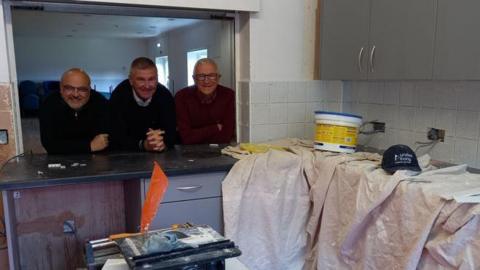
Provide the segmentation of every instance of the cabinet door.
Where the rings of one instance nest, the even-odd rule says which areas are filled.
[[[167,228],[174,224],[184,224],[187,222],[200,225],[204,224],[210,226],[219,233],[223,234],[222,200],[221,196],[215,198],[202,199],[196,200],[182,201],[178,202],[162,203],[159,208],[157,214],[150,227],[151,230],[156,229]]]
[[[480,1],[476,0],[439,0],[435,56],[434,71],[434,79],[476,80],[480,79],[480,36],[477,32],[480,25],[480,18],[479,14],[480,8]]]
[[[330,79],[367,79],[367,68],[366,64],[369,26],[369,0],[322,0],[320,39],[321,48],[320,53],[320,78],[325,80]]]
[[[433,58],[435,25],[436,5],[436,0],[372,0],[370,28],[370,44],[368,53],[370,74],[369,72],[369,79],[431,79]],[[372,62],[374,66],[370,66],[370,58],[373,47],[374,50]],[[449,1],[451,2],[456,4],[457,1]]]

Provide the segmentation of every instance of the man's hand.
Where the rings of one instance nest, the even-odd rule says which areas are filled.
[[[155,151],[160,152],[164,150],[166,146],[164,142],[163,137],[164,131],[159,129],[157,130],[149,129],[149,130],[146,134],[147,137],[143,144],[145,150],[150,151]]]
[[[222,125],[222,124],[217,123],[217,127],[219,131],[222,131],[223,126]]]
[[[90,146],[91,152],[95,152],[100,151],[104,149],[108,146],[109,143],[108,138],[109,135],[107,134],[99,134],[95,136],[90,143]]]

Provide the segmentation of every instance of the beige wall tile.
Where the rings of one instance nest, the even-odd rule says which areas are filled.
[[[10,94],[10,89],[9,85],[1,84],[0,85],[0,111],[11,111],[11,101],[10,97],[11,93]]]

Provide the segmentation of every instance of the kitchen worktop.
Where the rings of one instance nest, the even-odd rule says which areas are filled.
[[[220,171],[228,171],[237,160],[220,153],[222,146],[194,145],[192,146],[177,146],[173,149],[160,153],[137,152],[133,153],[127,153],[123,152],[79,155],[55,155],[41,154],[27,155],[13,159],[5,165],[0,174],[0,190],[6,190],[83,183],[116,180],[136,179],[150,177],[153,166],[153,161],[157,161],[167,175],[171,176],[198,173],[206,173]],[[56,167],[49,168],[49,164],[62,164],[65,168]]]

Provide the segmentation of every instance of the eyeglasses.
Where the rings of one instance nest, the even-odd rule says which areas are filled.
[[[202,81],[206,81],[204,80],[208,79],[212,81],[213,81],[217,80],[220,76],[220,74],[215,73],[211,73],[209,74],[197,74],[193,75],[193,77],[195,80]]]
[[[75,90],[80,94],[84,95],[88,93],[90,90],[90,88],[88,87],[83,86],[77,87],[72,86],[67,84],[68,85],[63,85],[63,87],[62,88],[65,93],[70,94],[74,93],[75,91]]]

